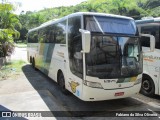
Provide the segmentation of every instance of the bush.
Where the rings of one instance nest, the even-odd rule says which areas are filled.
[[[0,57],[2,57],[11,56],[11,55],[14,51],[15,47],[13,43],[9,42],[4,42],[6,43],[1,43],[0,46]]]

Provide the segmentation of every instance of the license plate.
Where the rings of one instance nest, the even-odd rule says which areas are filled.
[[[124,94],[124,92],[119,92],[115,93],[115,96],[123,96]]]

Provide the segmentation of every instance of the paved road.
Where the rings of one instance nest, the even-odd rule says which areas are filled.
[[[14,79],[0,81],[0,111],[8,109],[12,111],[22,110],[31,111],[33,110],[38,111],[54,111],[52,116],[56,116],[49,119],[53,119],[67,119],[76,119],[72,116],[79,116],[75,118],[78,119],[97,119],[97,117],[99,117],[98,119],[113,119],[111,120],[118,119],[154,119],[159,119],[160,116],[157,113],[160,111],[160,106],[159,97],[152,98],[144,97],[145,96],[139,94],[129,98],[114,100],[103,101],[97,102],[85,102],[80,100],[74,96],[72,94],[67,96],[61,93],[59,86],[52,80],[39,71],[35,71],[31,66],[31,65],[28,64],[22,67],[23,73],[20,74],[18,78],[13,80]],[[127,111],[131,111],[128,113],[134,113],[136,116],[135,112],[139,114],[138,115],[138,117],[112,117],[104,117],[107,116],[115,116],[118,113],[124,113],[124,115],[128,115]],[[157,114],[158,116],[154,117],[139,117],[142,110],[143,112],[143,116],[145,112],[146,116],[149,111],[151,115]],[[60,116],[71,116],[69,117],[64,117],[60,118]]]
[[[81,118],[86,119],[87,116],[98,116],[100,117],[113,115],[113,116],[117,113],[124,111],[135,111],[139,112],[144,111],[146,112],[151,111],[151,113],[153,113],[160,110],[160,107],[158,102],[154,102],[154,104],[150,105],[146,104],[144,100],[139,98],[135,96],[133,98],[129,98],[114,100],[103,101],[97,102],[84,102],[80,100],[74,96],[72,94],[67,96],[61,93],[59,86],[52,80],[39,71],[35,71],[31,66],[32,65],[26,65],[22,68],[24,75],[22,74],[17,80],[3,81],[0,82],[0,97],[0,103],[4,103],[2,104],[9,106],[6,108],[11,108],[15,110],[18,108],[18,110],[28,110],[57,111],[66,111],[55,115],[62,116],[60,115],[69,116],[78,116]],[[18,106],[18,102],[10,102],[13,101],[18,101],[22,104],[20,104]],[[29,104],[32,104],[32,107],[28,106],[29,107],[25,107]],[[37,98],[37,97],[39,93],[40,98],[41,99]],[[24,105],[20,102],[24,101]],[[153,118],[154,119],[158,118],[160,116]],[[37,94],[32,94],[36,92],[37,90]],[[150,117],[146,119],[153,119]],[[45,106],[40,109],[44,104]],[[18,98],[14,98],[15,95]],[[11,99],[7,99],[11,97],[13,98]],[[44,103],[41,106],[40,103]],[[45,109],[46,106],[49,109]],[[112,111],[117,111],[115,112],[110,112]],[[11,94],[12,92],[12,95],[8,95]],[[37,106],[35,104],[36,102]],[[121,119],[123,118],[122,116]]]
[[[12,60],[22,60],[27,61],[27,48],[21,48],[15,47],[15,50],[12,56],[11,57]]]

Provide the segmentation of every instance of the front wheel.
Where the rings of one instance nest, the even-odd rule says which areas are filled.
[[[148,76],[144,75],[142,79],[142,83],[140,93],[142,93],[144,95],[153,97],[154,96],[155,88],[153,80]]]
[[[66,89],[65,85],[65,81],[64,77],[62,73],[60,73],[58,77],[58,83],[61,89],[62,93],[66,94],[66,95],[70,92]]]

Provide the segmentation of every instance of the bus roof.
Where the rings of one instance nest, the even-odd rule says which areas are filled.
[[[125,16],[110,14],[103,13],[89,12],[75,12],[77,13],[73,13],[63,17],[59,19],[54,19],[44,23],[37,27],[29,30],[29,32],[36,30],[37,30],[44,27],[52,24],[60,21],[64,19],[69,18],[74,16],[89,15],[94,15],[105,16],[110,17],[123,19],[127,19],[134,20],[133,18]]]
[[[152,18],[139,20],[136,20],[136,24],[142,24],[149,23],[153,23],[158,22],[159,24],[160,20],[160,17],[156,17],[158,18]]]
[[[75,12],[77,13],[73,13],[67,16],[71,17],[69,16],[73,17],[71,16],[82,15],[96,15],[105,16],[119,18],[128,19],[132,19],[134,18],[124,16],[111,14],[103,13],[89,12]]]

